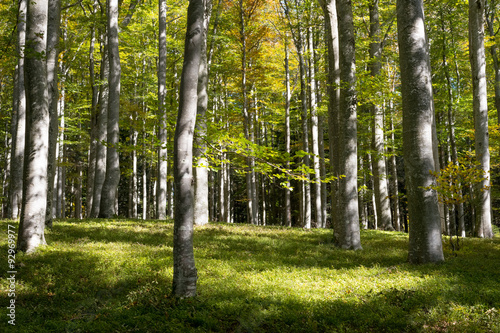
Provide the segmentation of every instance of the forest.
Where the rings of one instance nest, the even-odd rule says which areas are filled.
[[[22,262],[30,263],[26,277],[48,262],[49,253],[68,241],[62,230],[73,236],[80,260],[86,244],[97,244],[105,227],[123,236],[107,235],[110,243],[122,239],[151,247],[162,231],[168,235],[169,277],[153,278],[171,286],[172,299],[157,302],[154,309],[168,308],[185,320],[182,308],[190,303],[176,303],[200,294],[197,283],[213,291],[201,270],[216,263],[207,263],[210,236],[235,244],[248,241],[250,249],[242,249],[243,256],[260,256],[259,248],[249,240],[269,240],[283,256],[295,257],[282,237],[306,242],[299,247],[308,254],[313,244],[319,244],[312,256],[317,263],[328,260],[316,251],[333,252],[350,268],[348,257],[361,266],[387,261],[388,272],[424,275],[440,266],[425,266],[439,262],[453,272],[459,251],[472,263],[473,247],[499,258],[498,228],[500,224],[500,14],[500,0],[445,0],[436,2],[417,0],[38,0],[13,0],[0,3],[0,169],[0,216],[8,231],[1,250],[13,256],[10,272]],[[474,308],[479,317],[455,320],[477,331],[498,329],[500,298],[496,272],[488,272],[488,309]],[[239,322],[238,330],[230,321],[215,323],[201,319],[200,331],[301,331],[286,321],[268,329],[268,320]],[[310,330],[377,330],[385,325],[382,320],[361,327],[354,323],[324,323],[314,319],[305,326]],[[393,285],[394,294],[354,296],[357,303],[365,297],[390,297],[397,307],[420,292]],[[129,283],[113,282],[119,296],[140,304],[146,299]],[[442,310],[432,320],[428,330],[450,329],[452,310]],[[388,318],[394,331],[412,330],[423,322]],[[385,257],[377,242],[387,242],[399,259]],[[115,299],[114,291],[96,311],[96,320]],[[433,299],[438,289],[420,297],[424,300]],[[315,268],[313,262],[293,264]],[[225,252],[220,243],[214,253]],[[373,250],[374,262],[366,257]],[[92,253],[102,250],[91,246]]]

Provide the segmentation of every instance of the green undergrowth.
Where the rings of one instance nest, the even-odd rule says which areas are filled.
[[[171,297],[173,224],[169,222],[125,220],[101,220],[55,221],[53,229],[45,231],[48,244],[32,255],[16,254],[16,327],[7,324],[6,305],[10,300],[7,294],[7,225],[17,223],[1,220],[0,250],[2,254],[0,331],[37,332],[500,332],[500,240],[465,239],[460,242],[460,250],[453,251],[448,238],[444,238],[445,264],[413,266],[407,263],[408,238],[404,233],[362,230],[363,251],[347,251],[336,249],[331,243],[331,230],[310,230],[242,225],[213,224],[195,229],[195,255],[198,272],[198,297],[179,301]]]

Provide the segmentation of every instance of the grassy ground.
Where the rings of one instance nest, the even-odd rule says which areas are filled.
[[[178,301],[169,297],[172,274],[172,224],[153,221],[135,221],[125,220],[107,221],[88,220],[84,221],[59,221],[45,234],[49,245],[32,255],[16,254],[17,276],[16,327],[8,326],[5,306],[10,300],[7,294],[7,225],[14,222],[0,221],[0,250],[2,254],[1,289],[0,331],[37,332],[354,332],[500,332],[500,239],[489,240],[465,239],[458,252],[452,252],[447,238],[445,242],[446,263],[440,265],[412,266],[406,263],[408,238],[404,233],[373,231],[362,231],[363,250],[355,252],[335,249],[331,244],[331,232],[327,230],[306,231],[298,229],[217,224],[196,228],[195,245],[199,295],[196,299]]]

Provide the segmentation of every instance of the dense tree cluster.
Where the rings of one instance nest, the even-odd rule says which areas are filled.
[[[336,245],[348,249],[361,249],[360,228],[410,231],[410,260],[414,262],[442,261],[441,234],[464,236],[493,237],[492,224],[499,223],[500,196],[497,177],[499,166],[500,81],[498,0],[427,2],[416,0],[349,0],[192,0],[188,2],[165,0],[84,0],[75,2],[55,0],[31,2],[20,0],[1,4],[0,43],[0,166],[3,170],[0,182],[1,216],[21,220],[19,248],[29,252],[44,242],[43,229],[55,218],[110,218],[117,216],[147,219],[176,217],[176,237],[185,240],[192,238],[192,223],[201,225],[211,221],[324,228],[333,227]],[[179,277],[196,280],[196,271],[184,271]],[[183,249],[175,254],[192,258],[192,249]]]

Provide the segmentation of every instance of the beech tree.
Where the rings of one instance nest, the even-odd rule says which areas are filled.
[[[12,131],[11,165],[17,166],[11,169],[9,187],[9,203],[8,216],[13,219],[17,219],[19,216],[23,194],[23,175],[25,144],[26,122],[26,104],[25,81],[25,59],[26,21],[27,0],[21,0],[19,3],[18,15],[17,34],[18,43],[17,47],[18,57],[15,73],[13,100],[14,111],[12,122],[13,133]]]
[[[434,262],[444,261],[441,238],[441,226],[437,195],[436,191],[428,188],[433,184],[433,178],[430,172],[435,170],[432,136],[434,114],[430,66],[427,39],[424,22],[423,0],[398,0],[397,5],[398,35],[400,66],[401,74],[403,113],[403,146],[405,162],[405,173],[408,201],[408,212],[411,224],[409,235],[409,262],[416,264]]]
[[[107,130],[106,165],[106,172],[101,195],[99,217],[110,218],[117,214],[116,205],[117,193],[120,177],[120,165],[118,152],[119,134],[120,87],[120,81],[121,71],[119,50],[118,29],[118,0],[111,0],[107,3],[108,7],[108,19],[107,23],[108,41],[109,73],[109,86],[108,107]]]
[[[45,244],[45,238],[44,234],[48,179],[47,166],[48,162],[49,126],[49,107],[47,73],[47,64],[44,58],[47,48],[48,0],[40,0],[36,2],[28,2],[27,6],[26,25],[27,23],[25,57],[26,71],[25,75],[26,83],[27,112],[26,116],[27,122],[27,137],[25,149],[25,163],[23,181],[23,193],[21,215],[18,233],[17,249],[24,252],[32,252],[41,245]]]
[[[339,158],[340,164],[339,173],[341,177],[339,181],[339,199],[338,210],[339,218],[336,232],[337,236],[336,241],[338,246],[345,249],[361,250],[360,230],[358,204],[357,167],[357,110],[355,65],[355,44],[352,7],[351,0],[337,0],[336,4],[338,19],[339,45],[341,45],[339,54],[340,72],[339,134]]]
[[[488,132],[488,116],[486,70],[485,52],[484,43],[484,26],[485,0],[469,0],[469,53],[472,73],[473,91],[473,103],[475,135],[475,146],[476,158],[479,163],[479,167],[484,173],[484,178],[478,185],[476,192],[477,199],[476,210],[476,219],[474,233],[477,237],[493,238],[491,223],[490,171],[489,135]]]
[[[207,126],[206,122],[208,102],[208,75],[209,71],[207,57],[207,37],[212,8],[212,0],[206,0],[203,27],[203,33],[201,49],[201,56],[199,68],[198,85],[198,98],[197,113],[195,146],[194,154],[197,159],[194,175],[195,175],[194,189],[195,193],[194,221],[195,225],[203,225],[209,223],[209,207],[208,160],[205,155],[207,150],[206,137]]]
[[[188,10],[184,57],[179,96],[179,109],[174,139],[174,184],[175,188],[174,235],[174,261],[173,294],[177,297],[192,297],[196,295],[197,272],[194,260],[193,243],[194,198],[192,189],[193,175],[193,136],[195,127],[198,97],[197,89],[203,39],[205,4],[203,0],[190,0]]]
[[[166,90],[167,44],[166,28],[167,6],[165,0],[161,0],[158,2],[159,10],[159,16],[158,67],[158,99],[159,127],[159,136],[160,146],[158,150],[157,196],[156,219],[166,219],[167,199],[167,169],[168,165],[166,144],[167,140],[167,118],[165,106]]]

